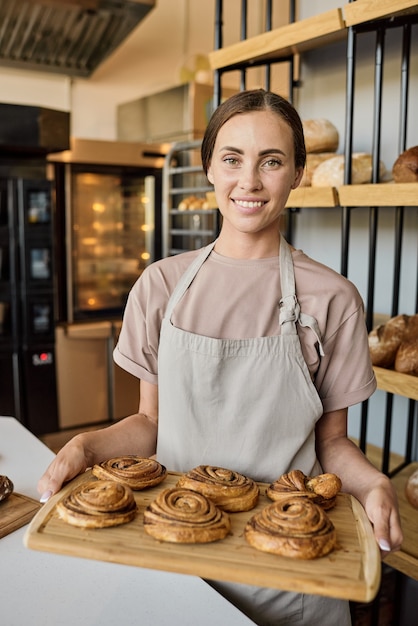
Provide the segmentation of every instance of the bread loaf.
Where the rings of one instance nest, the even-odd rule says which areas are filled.
[[[368,340],[372,364],[376,366],[388,368],[393,367],[398,349],[403,339],[408,321],[408,315],[399,315],[390,319],[387,323],[379,325],[370,332]]]
[[[410,504],[414,507],[418,509],[418,468],[410,475],[406,483],[405,488],[405,494]]]
[[[307,153],[335,152],[337,150],[339,143],[339,136],[337,128],[328,120],[320,118],[322,119],[313,119],[303,120],[302,122],[304,133],[306,149]]]
[[[418,182],[418,146],[414,146],[404,151],[396,160],[392,169],[393,180],[398,183],[413,182]]]
[[[344,155],[337,155],[321,163],[313,172],[311,184],[315,187],[323,187],[327,186],[338,187],[344,184],[344,169],[345,159]],[[352,169],[351,184],[359,184],[370,183],[372,179],[372,155],[365,153],[353,153],[352,158]],[[387,172],[384,164],[380,161],[379,172],[380,179],[384,178]]]
[[[407,317],[408,319],[404,335],[396,354],[394,366],[394,369],[399,372],[418,376],[418,314]]]
[[[323,152],[321,153],[308,153],[306,159],[306,164],[303,176],[300,185],[302,187],[311,186],[312,178],[314,172],[319,165],[323,162],[327,160],[336,156],[334,152]]]

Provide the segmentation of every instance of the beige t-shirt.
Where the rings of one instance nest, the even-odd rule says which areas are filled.
[[[319,355],[317,338],[311,329],[296,325],[304,357],[326,412],[350,406],[367,399],[375,390],[376,384],[370,360],[362,300],[354,285],[335,271],[311,259],[299,249],[292,253],[295,273],[296,293],[302,312],[314,317],[318,321],[325,357]],[[177,327],[196,334],[223,339],[242,339],[280,334],[279,317],[279,302],[281,295],[279,257],[250,260],[239,260],[221,256],[213,250],[172,314],[172,323]],[[157,362],[160,326],[170,296],[180,277],[197,255],[197,250],[156,261],[144,271],[131,290],[126,307],[120,337],[114,352],[115,362],[133,375],[150,383],[158,384]]]

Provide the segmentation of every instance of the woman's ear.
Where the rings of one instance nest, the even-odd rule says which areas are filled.
[[[296,170],[296,174],[295,179],[291,187],[291,189],[296,189],[299,185],[302,179],[304,171],[304,168],[301,168],[301,167]]]
[[[211,166],[209,166],[207,173],[207,177],[209,181],[213,186],[214,183],[213,175],[212,173]]]

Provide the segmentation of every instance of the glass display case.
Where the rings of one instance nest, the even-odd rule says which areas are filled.
[[[75,318],[90,317],[119,310],[124,306],[130,288],[142,271],[154,259],[154,243],[155,225],[154,221],[155,189],[155,178],[151,176],[131,176],[108,173],[78,172],[74,170],[71,180],[72,209],[69,230],[71,238],[71,261],[70,268],[72,275],[68,283],[69,288],[68,299]]]

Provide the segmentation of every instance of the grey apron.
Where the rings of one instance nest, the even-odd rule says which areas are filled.
[[[279,262],[282,296],[278,309],[281,335],[246,339],[220,339],[198,335],[174,327],[171,322],[172,312],[192,283],[200,268],[212,251],[214,243],[204,248],[181,278],[170,297],[161,327],[158,360],[159,409],[157,457],[169,470],[184,472],[200,464],[217,465],[243,473],[258,481],[270,482],[291,469],[299,469],[309,476],[320,473],[321,469],[315,453],[315,424],[324,411],[302,354],[296,323],[311,327],[320,339],[316,321],[301,313],[296,297],[293,263],[290,248],[282,236],[280,245]],[[347,603],[328,599],[228,583],[212,582],[215,587],[255,621],[263,626],[296,623],[323,626],[345,626],[350,623]]]

